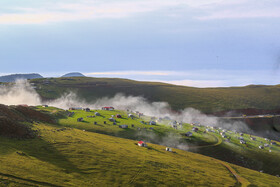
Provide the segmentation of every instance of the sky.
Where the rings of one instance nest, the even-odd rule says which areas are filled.
[[[280,0],[132,0],[36,0],[0,0],[0,76],[12,73],[39,73],[45,76],[59,76],[69,72],[80,72],[93,77],[104,77],[127,78],[137,80],[166,82],[180,85],[200,87],[241,86],[252,84],[280,84]]]

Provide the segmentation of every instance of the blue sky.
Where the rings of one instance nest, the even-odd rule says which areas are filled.
[[[30,0],[1,0],[0,5],[0,74],[38,72],[45,76],[58,76],[68,72],[79,71],[89,76],[100,77],[118,77],[138,80],[159,81],[182,85],[202,87],[229,86],[236,86],[252,84],[280,84],[280,71],[279,67],[280,59],[280,0],[259,1],[255,0],[116,0],[42,0],[38,1]]]

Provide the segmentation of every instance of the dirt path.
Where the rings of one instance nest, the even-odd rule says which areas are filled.
[[[235,178],[239,184],[241,184],[242,187],[244,186],[245,187],[249,186],[251,183],[245,178],[237,174],[237,173],[228,163],[218,160],[215,159],[216,161],[228,169],[231,174],[232,172],[232,174]]]
[[[238,181],[236,182],[242,185],[240,186],[246,186],[250,185],[250,182],[245,178],[237,174],[237,172],[227,163],[219,160],[213,159],[215,160],[219,163],[225,167],[230,171],[228,172],[231,172],[236,179]],[[220,145],[223,141],[222,138],[215,136],[217,135],[212,135],[217,139],[217,142],[215,144],[202,146],[190,146],[190,148],[196,148],[211,147]]]
[[[201,148],[208,147],[212,147],[220,145],[223,141],[222,138],[215,136],[217,135],[211,135],[214,136],[216,138],[216,142],[217,143],[208,145],[196,146],[189,146],[189,148]]]

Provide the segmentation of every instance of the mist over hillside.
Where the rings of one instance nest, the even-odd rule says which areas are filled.
[[[157,82],[150,82],[136,81],[127,79],[107,78],[79,77],[74,77],[70,78],[37,79],[30,82],[37,86],[36,90],[41,97],[45,100],[56,99],[60,97],[67,92],[75,92],[79,97],[84,99],[89,102],[96,100],[103,97],[114,97],[117,93],[122,93],[127,96],[141,96],[152,102],[168,102],[173,110],[178,111],[190,107],[201,111],[205,113],[212,113],[225,110],[244,109],[250,108],[263,109],[276,109],[280,108],[280,85],[268,86],[262,85],[254,86],[218,88],[197,88],[193,87],[179,86]]]
[[[212,116],[208,116],[202,113],[198,110],[191,108],[186,108],[180,111],[176,112],[172,111],[170,105],[166,102],[149,102],[146,98],[139,96],[126,96],[120,93],[115,95],[112,97],[102,97],[98,99],[91,102],[86,101],[84,98],[78,97],[78,95],[73,92],[64,93],[62,96],[56,99],[45,101],[42,100],[40,96],[32,86],[26,81],[22,80],[16,82],[16,84],[12,85],[0,86],[0,103],[8,105],[16,105],[20,104],[35,105],[39,105],[46,104],[60,108],[67,109],[71,107],[81,107],[100,108],[104,106],[112,106],[121,110],[125,110],[140,111],[146,115],[160,117],[168,117],[175,120],[180,121],[191,123],[199,123],[212,125],[217,126],[222,126],[226,128],[236,129],[243,130],[249,130],[246,125],[238,122],[235,124],[221,122],[217,117]]]
[[[278,131],[279,125],[275,123],[278,119],[267,119],[262,122],[268,122],[261,126],[252,124],[253,119],[249,120],[238,119],[226,120],[209,114],[205,115],[205,107],[213,108],[217,103],[231,109],[239,106],[240,108],[247,106],[248,102],[244,102],[244,97],[240,97],[241,94],[249,93],[253,96],[246,95],[248,100],[255,101],[249,103],[264,102],[263,100],[255,100],[265,96],[261,93],[263,89],[266,92],[265,99],[271,99],[271,104],[278,106],[277,99],[272,97],[280,93],[276,91],[280,88],[278,87],[262,87],[260,86],[254,87],[203,89],[177,86],[160,83],[150,83],[121,79],[102,79],[83,77],[73,78],[60,78],[36,79],[29,82],[25,81],[19,81],[15,84],[2,86],[0,90],[0,103],[10,105],[24,104],[35,105],[47,104],[53,106],[65,109],[72,107],[83,107],[100,108],[104,106],[113,106],[119,109],[124,110],[142,111],[144,113],[151,116],[162,117],[168,116],[175,120],[191,123],[200,123],[208,125],[221,126],[228,129],[243,131],[249,133],[254,133],[265,136],[269,135],[274,138],[278,136],[275,131]],[[175,104],[179,104],[180,108],[175,110],[173,109]],[[212,98],[215,96],[210,91],[216,93],[216,99]],[[271,97],[267,92],[271,89]],[[204,97],[196,97],[204,93]],[[240,96],[235,96],[237,90]],[[134,92],[139,87],[139,92]],[[229,94],[232,97],[224,97]],[[184,93],[179,91],[185,90]],[[263,105],[263,107],[271,107]],[[216,100],[220,102],[213,102]]]
[[[182,121],[188,123],[200,123],[204,125],[209,125],[237,131],[260,135],[263,131],[254,132],[252,127],[248,127],[244,121],[240,120],[230,120],[217,117],[211,115],[207,115],[196,109],[190,107],[174,112],[168,102],[151,102],[145,98],[140,96],[127,96],[123,94],[119,93],[111,97],[101,97],[98,99],[92,101],[88,101],[84,98],[80,97],[74,92],[66,92],[56,99],[47,100],[43,100],[40,96],[36,91],[27,81],[22,80],[17,82],[13,85],[0,86],[0,103],[8,105],[16,105],[20,104],[35,105],[40,105],[45,104],[56,107],[60,108],[67,109],[71,107],[89,107],[95,109],[99,109],[105,106],[112,106],[118,109],[123,110],[127,110],[138,111],[142,112],[146,115],[150,116],[161,117],[161,118],[168,117],[174,120],[178,121]],[[264,125],[264,127],[266,130],[263,135],[268,135],[272,133],[271,127]]]

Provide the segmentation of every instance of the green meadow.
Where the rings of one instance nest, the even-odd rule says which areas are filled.
[[[232,141],[228,143],[216,132],[205,133],[205,127],[199,127],[199,132],[193,132],[193,137],[187,137],[183,134],[192,130],[191,124],[183,124],[181,129],[175,130],[169,125],[167,119],[154,125],[147,125],[151,118],[147,116],[139,118],[128,118],[128,112],[117,110],[113,111],[93,110],[87,112],[80,110],[73,110],[74,116],[67,117],[68,111],[51,107],[36,107],[36,110],[49,115],[57,120],[57,124],[48,124],[37,121],[25,124],[38,132],[35,139],[15,139],[0,137],[0,186],[249,186],[280,186],[280,181],[278,177],[243,167],[216,159],[222,151],[235,150],[243,157],[250,152],[271,155],[270,159],[274,159],[279,156],[280,151],[278,146],[274,146],[269,154],[267,149],[259,150],[256,143],[248,142],[248,147],[237,142],[234,138],[235,134],[227,131],[228,136],[232,136]],[[177,143],[187,145],[188,151],[173,148],[172,152],[165,151],[164,138],[171,140],[175,139]],[[108,119],[117,114],[121,114],[123,118],[116,118],[116,126]],[[147,147],[139,147],[136,142],[147,139]],[[127,129],[118,128],[118,125],[128,125]],[[95,112],[99,112],[101,116],[89,117],[95,115]],[[80,117],[84,118],[83,122],[76,121]],[[249,135],[244,134],[244,138],[248,141]],[[263,138],[257,137],[257,141],[263,141]],[[203,155],[206,149],[210,155]],[[217,154],[212,156],[212,152]]]

